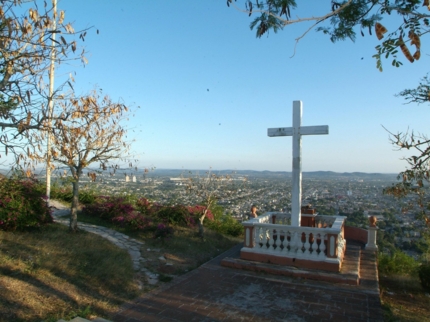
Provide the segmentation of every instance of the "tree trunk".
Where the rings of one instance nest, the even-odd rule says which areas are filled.
[[[77,221],[77,217],[79,201],[79,177],[73,181],[73,195],[71,209],[70,225],[69,227],[70,231],[75,232],[78,230]]]
[[[204,228],[203,223],[208,210],[208,208],[206,208],[203,214],[199,219],[198,225],[199,229],[199,234],[198,232],[199,237],[203,239],[204,237]]]
[[[200,217],[198,222],[198,226],[199,230],[198,234],[200,238],[204,238],[204,228],[203,223],[205,215],[204,217],[204,215]]]

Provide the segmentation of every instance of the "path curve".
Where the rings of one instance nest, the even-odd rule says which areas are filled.
[[[139,273],[144,274],[148,283],[154,286],[158,281],[158,274],[153,273],[143,266],[146,260],[141,253],[141,248],[143,247],[144,243],[129,237],[129,236],[108,228],[100,226],[78,222],[78,227],[83,230],[96,234],[108,240],[120,248],[127,250],[131,257],[134,270]],[[50,205],[53,211],[52,214],[55,222],[68,226],[69,224],[69,220],[63,217],[70,214],[70,208],[64,205],[60,202],[56,200],[50,200]]]

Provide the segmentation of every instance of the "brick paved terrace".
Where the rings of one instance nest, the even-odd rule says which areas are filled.
[[[278,267],[280,272],[265,273],[264,265],[253,262],[241,262],[241,269],[222,266],[220,261],[238,264],[241,245],[237,246],[198,268],[123,306],[113,320],[117,322],[160,321],[351,321],[383,321],[383,316],[379,296],[379,292],[375,253],[352,246],[347,254],[348,262],[340,273],[323,273],[324,278],[317,278],[320,272],[300,269]],[[357,283],[350,283],[351,279],[357,278]]]

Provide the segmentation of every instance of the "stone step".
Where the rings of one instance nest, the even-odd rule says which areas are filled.
[[[361,284],[360,279],[360,271],[361,247],[358,243],[352,242],[347,242],[347,245],[344,258],[340,272],[331,272],[293,267],[294,266],[285,266],[251,261],[240,259],[240,253],[235,254],[231,257],[225,257],[221,262],[221,266],[239,269],[260,272],[264,272],[269,274],[283,276],[330,282],[357,286]]]
[[[111,322],[111,321],[101,318],[97,318],[93,320],[89,320],[79,317],[75,317],[75,318],[69,321],[70,322]],[[62,319],[61,319],[56,322],[68,322]]]

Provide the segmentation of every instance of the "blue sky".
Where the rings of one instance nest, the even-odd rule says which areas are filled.
[[[292,101],[303,100],[303,125],[329,125],[330,135],[303,137],[302,167],[304,171],[369,172],[397,173],[405,168],[406,162],[399,160],[406,154],[394,150],[382,125],[393,132],[404,131],[409,128],[427,134],[428,106],[404,105],[404,100],[393,96],[404,88],[413,88],[426,73],[429,60],[427,43],[423,40],[421,60],[412,64],[402,58],[404,66],[396,69],[386,60],[383,73],[379,72],[372,57],[379,42],[374,35],[362,37],[358,34],[356,42],[347,41],[334,44],[323,34],[311,31],[300,41],[292,58],[296,38],[306,30],[308,25],[293,25],[278,33],[257,39],[249,27],[251,18],[218,0],[193,1],[101,0],[58,0],[58,8],[66,11],[66,21],[72,21],[76,30],[93,26],[88,32],[85,42],[79,42],[89,53],[87,67],[63,66],[58,75],[68,69],[76,71],[75,89],[79,94],[87,92],[96,85],[115,99],[121,99],[135,110],[135,116],[129,120],[129,138],[136,138],[133,148],[141,167],[200,169],[270,170],[291,171],[292,147],[291,138],[268,138],[266,128],[292,126]],[[323,3],[329,8],[328,1],[312,0],[311,4],[298,13],[302,16],[310,16],[324,11]]]

